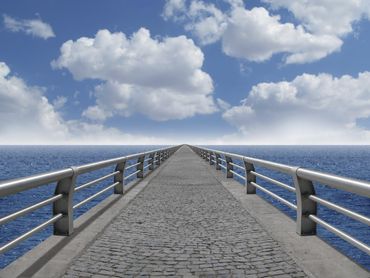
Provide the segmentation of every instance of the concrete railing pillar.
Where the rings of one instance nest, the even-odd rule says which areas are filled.
[[[244,160],[243,160],[245,168],[245,176],[246,180],[245,181],[246,190],[246,194],[255,194],[256,192],[256,188],[250,183],[252,182],[256,182],[256,176],[254,176],[251,172],[251,171],[255,171],[254,165]]]
[[[114,177],[114,183],[119,182],[119,184],[114,187],[114,194],[123,194],[124,192],[124,173],[126,162],[127,161],[122,161],[124,162],[117,163],[115,170],[116,171],[120,171]]]
[[[137,163],[140,163],[136,166],[136,170],[139,171],[139,170],[141,171],[137,173],[137,178],[143,178],[144,176],[144,165],[145,155],[138,157]]]
[[[309,219],[308,215],[316,215],[317,211],[317,203],[309,199],[309,195],[315,195],[315,190],[312,181],[304,179],[298,177],[296,172],[300,168],[297,168],[293,176],[296,192],[297,206],[296,229],[297,234],[304,236],[305,235],[316,235],[316,223],[310,219]]]
[[[155,155],[155,162],[156,160],[155,165],[159,166],[161,164],[160,157],[160,152],[156,152]]]
[[[154,164],[155,157],[155,153],[151,153],[149,156],[150,160],[148,161],[149,165],[150,163],[149,170],[154,170],[154,169],[155,162]]]
[[[221,162],[220,158],[221,156],[217,153],[215,153],[215,158],[216,164],[215,162],[216,166],[216,170],[221,170],[221,165],[220,167]]]
[[[209,154],[209,163],[210,165],[214,165],[215,164],[213,158],[214,157],[211,155],[215,153],[211,152]]]
[[[64,216],[54,223],[53,227],[53,231],[54,235],[60,235],[67,236],[73,234],[73,196],[76,178],[77,174],[74,167],[71,167],[73,171],[72,177],[66,178],[58,181],[55,191],[55,195],[63,194],[62,198],[58,200],[53,203],[53,216],[57,215],[61,213]]]
[[[230,171],[233,170],[233,165],[231,164],[232,162],[232,158],[228,156],[225,156],[226,164],[226,177],[229,178],[233,178],[233,173]]]

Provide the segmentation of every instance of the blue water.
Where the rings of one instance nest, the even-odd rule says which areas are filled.
[[[79,165],[124,155],[158,148],[158,146],[0,146],[0,181],[68,167],[74,165]],[[370,146],[209,146],[209,147],[286,164],[304,167],[370,181]],[[0,227],[0,242],[1,246],[35,226],[51,217],[51,205],[43,208]],[[37,188],[3,198],[0,198],[0,218],[13,212],[44,199],[48,196],[52,196],[55,185],[50,185]],[[328,188],[319,184],[315,184],[316,191],[319,196],[360,213],[366,216],[370,217],[370,199]],[[318,212],[319,217],[350,234],[369,245],[370,241],[370,228],[365,225],[320,206]],[[366,268],[370,270],[370,257],[319,226],[318,235],[330,244]],[[6,253],[0,256],[0,267],[4,267],[52,234],[52,228],[50,227],[25,241]],[[258,180],[258,183],[290,201],[295,203],[295,195],[279,187]],[[75,203],[91,195],[112,182],[107,181],[99,185],[79,191],[75,197]],[[108,168],[83,175],[77,180],[77,184],[81,184],[108,173],[114,169]],[[289,216],[295,219],[295,213],[290,209],[262,193],[256,192]],[[288,184],[292,184],[291,177],[256,167],[258,171]],[[112,193],[107,193],[77,210],[74,216],[76,218]]]

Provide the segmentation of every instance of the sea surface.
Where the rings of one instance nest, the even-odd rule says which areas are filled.
[[[6,180],[98,161],[159,148],[160,146],[0,146],[0,180]],[[259,158],[290,165],[303,167],[359,179],[370,181],[370,146],[207,146],[207,147]],[[8,196],[0,198],[0,218],[49,197],[54,193],[55,183]],[[51,217],[51,206],[46,206],[16,220],[0,226],[0,244],[1,246]],[[323,198],[367,216],[370,217],[370,199],[330,188],[319,184],[315,184],[316,193]],[[318,206],[318,216],[328,222],[365,243],[370,245],[370,227],[323,207]],[[352,246],[323,228],[318,227],[318,236],[370,271],[370,256]],[[4,267],[44,240],[52,234],[52,227],[48,227],[4,254],[0,256],[0,268]],[[282,197],[294,203],[296,202],[294,194],[258,179],[257,182]],[[75,203],[93,194],[112,182],[107,181],[98,185],[82,190],[75,194],[74,199]],[[112,171],[112,166],[105,169],[82,175],[77,181],[78,185],[82,184],[99,177]],[[288,184],[292,185],[292,178],[286,175],[256,167],[257,172],[264,174]],[[295,212],[257,190],[257,194],[264,198],[290,217],[295,219]],[[76,210],[74,216],[76,218],[111,194],[111,191],[101,196]]]

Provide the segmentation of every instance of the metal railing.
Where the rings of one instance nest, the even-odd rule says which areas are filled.
[[[258,189],[277,200],[296,212],[296,232],[300,235],[315,235],[318,224],[369,255],[370,255],[370,246],[346,233],[323,220],[317,216],[317,204],[321,205],[367,225],[370,226],[370,218],[321,198],[316,195],[313,183],[316,182],[328,186],[332,188],[349,192],[366,197],[370,198],[370,182],[358,180],[292,166],[277,163],[264,160],[216,150],[194,146],[190,146],[194,152],[207,161],[211,165],[215,165],[217,170],[225,169],[227,178],[232,178],[236,176],[245,182],[246,190],[246,194],[255,194]],[[257,183],[257,178],[266,181],[271,184],[278,186],[295,194],[297,202],[295,204],[274,193]],[[255,166],[257,166],[291,176],[294,187],[255,171]],[[236,169],[244,171],[244,175],[239,174]],[[234,163],[239,160],[243,166]]]
[[[54,235],[59,235],[68,236],[72,234],[74,226],[73,211],[108,191],[113,190],[114,194],[124,194],[125,190],[125,181],[133,177],[144,178],[148,172],[156,169],[165,160],[175,152],[181,146],[175,146],[126,156],[65,169],[2,182],[0,184],[0,197],[6,196],[41,186],[47,185],[51,183],[56,183],[54,196],[20,210],[4,217],[0,218],[0,226],[34,211],[47,205],[53,204],[52,214],[51,218],[11,241],[0,247],[0,254],[7,251],[26,239],[50,225],[53,225],[53,229]],[[113,178],[113,183],[76,204],[73,204],[73,197],[74,193],[89,187],[96,185],[110,178]],[[106,168],[112,166],[116,166],[113,172],[81,185],[76,186],[76,181],[77,177],[83,174]],[[134,167],[134,172],[125,176],[125,173]],[[127,162],[134,160],[134,163],[126,166]]]

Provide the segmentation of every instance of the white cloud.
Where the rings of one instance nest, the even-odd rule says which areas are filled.
[[[276,12],[278,7],[284,7],[290,9],[301,24],[283,23],[279,15],[273,15],[264,7],[245,8],[241,0],[228,0],[230,7],[227,11],[220,10],[213,4],[208,4],[199,0],[193,0],[187,5],[182,1],[181,9],[177,9],[172,16],[174,21],[184,23],[184,28],[192,33],[203,46],[221,40],[224,53],[230,56],[256,62],[268,61],[275,54],[285,54],[284,63],[305,63],[319,60],[341,49],[342,43],[342,36],[352,31],[352,23],[370,14],[370,2],[366,0],[334,1],[326,0],[322,1],[317,0],[311,1],[266,0]],[[168,0],[165,6],[165,10],[170,6],[172,1]],[[164,18],[171,19],[170,13]]]
[[[1,141],[11,138],[15,141],[20,140],[32,142],[42,141],[45,136],[57,139],[64,136],[67,131],[62,119],[45,97],[41,88],[28,86],[22,79],[14,76],[10,76],[10,70],[4,62],[0,62],[0,119],[2,124],[0,126]],[[29,134],[22,138],[22,134]]]
[[[291,23],[280,23],[280,16],[273,16],[264,8],[254,8],[250,10],[242,8],[236,8],[232,10],[229,18],[228,25],[222,37],[222,41],[223,51],[229,56],[246,59],[250,61],[260,62],[268,60],[276,53],[288,53],[285,63],[303,63],[315,61],[325,57],[331,53],[341,48],[342,41],[334,36],[326,35],[314,35],[306,32],[302,26],[295,26]]]
[[[94,38],[83,37],[75,41],[67,41],[62,45],[60,58],[52,62],[52,67],[61,69],[65,68],[69,70],[76,80],[95,79],[105,81],[95,88],[96,105],[87,109],[83,114],[87,117],[96,120],[103,120],[114,115],[128,116],[137,112],[145,115],[154,120],[160,120],[181,119],[199,114],[207,114],[215,112],[217,108],[212,97],[213,86],[211,77],[201,69],[204,59],[202,51],[191,41],[184,36],[153,39],[147,29],[141,28],[128,39],[124,33],[111,33],[107,30],[100,30]]]
[[[127,134],[115,128],[109,128],[99,124],[93,124],[85,122],[79,119],[75,120],[65,121],[56,110],[56,106],[60,105],[64,102],[64,97],[57,98],[56,105],[51,104],[46,97],[42,88],[28,85],[20,78],[11,75],[9,67],[4,62],[0,62],[0,137],[0,144],[157,144],[155,143],[169,144],[168,140],[147,136]]]
[[[18,20],[7,15],[3,15],[4,24],[6,29],[12,32],[23,32],[27,34],[45,39],[51,38],[56,36],[55,35],[51,25],[39,19],[23,20]]]
[[[162,17],[166,20],[171,19],[180,20],[182,15],[181,15],[185,10],[186,8],[185,3],[187,1],[183,0],[168,0],[165,5],[165,6],[163,10]]]
[[[370,117],[370,72],[364,72],[355,77],[346,75],[336,78],[329,74],[322,74],[316,75],[304,74],[289,82],[285,81],[276,83],[260,83],[253,87],[248,96],[239,106],[235,106],[224,112],[223,117],[226,121],[238,128],[238,133],[234,135],[225,137],[224,140],[232,140],[240,143],[263,144],[348,144],[357,143],[368,144],[370,137],[370,131],[355,125],[358,119]]]
[[[67,97],[63,96],[57,96],[57,98],[53,101],[53,105],[56,110],[57,108],[57,110],[62,108],[63,107],[64,107],[68,100]]]
[[[220,98],[217,98],[216,100],[218,105],[221,109],[222,110],[227,110],[232,106],[229,103]]]
[[[334,1],[330,0],[309,0],[302,1],[280,0],[264,0],[264,2],[269,3],[274,8],[285,8],[291,11],[297,19],[299,19],[308,30],[317,34],[325,34],[341,36],[345,35],[353,31],[353,23],[365,18],[369,18],[370,14],[370,1],[366,0],[338,0]]]

